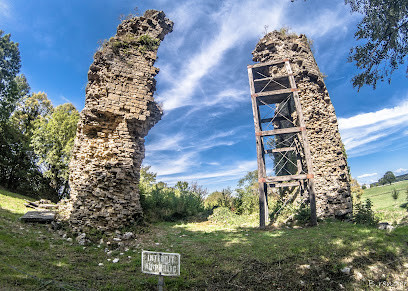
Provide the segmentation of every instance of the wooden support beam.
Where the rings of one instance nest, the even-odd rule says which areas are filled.
[[[278,188],[289,187],[293,187],[300,186],[300,182],[290,182],[286,183],[269,183],[270,187]]]
[[[274,91],[259,92],[251,95],[255,96],[253,97],[258,97],[273,96],[285,94],[289,94],[293,92],[296,92],[289,88],[288,89],[272,90]]]
[[[288,78],[290,75],[286,74],[284,75],[272,77],[268,77],[264,78],[255,79],[254,82],[260,82],[272,80],[276,80],[281,79]],[[290,74],[292,75],[294,74]]]
[[[308,178],[306,174],[299,174],[297,175],[277,176],[273,176],[267,177],[265,179],[267,183],[280,182],[290,181],[295,180],[300,180]]]
[[[270,118],[265,118],[260,120],[261,123],[270,123],[272,120],[277,122],[284,121],[292,120],[292,117],[290,116],[278,116]]]
[[[266,131],[256,131],[255,134],[257,136],[269,136],[281,134],[295,133],[300,132],[304,129],[300,127],[289,127],[291,128],[286,128],[270,130]]]
[[[313,173],[314,175],[313,165],[310,148],[308,140],[306,131],[304,129],[301,133],[301,138],[302,136],[305,157],[308,175],[307,177],[308,181],[308,188],[310,204],[311,214],[311,225],[313,226],[317,225],[316,202],[315,193]],[[306,127],[301,105],[299,98],[298,92],[296,90],[293,94],[293,98],[295,105],[298,117],[300,127],[304,128]],[[292,89],[297,90],[295,79],[294,79],[293,75],[289,77],[290,84]],[[285,67],[288,74],[292,74],[293,72],[290,65],[289,60],[285,61]]]
[[[270,153],[285,152],[291,151],[295,151],[296,149],[296,147],[283,147],[281,148],[269,149],[264,152],[268,154]]]
[[[263,182],[259,182],[259,199],[260,221],[260,228],[264,228],[268,222],[269,216],[268,212],[267,189],[267,185]],[[261,133],[262,129],[260,122],[260,118],[259,107],[258,108],[256,97],[254,96],[255,90],[253,79],[253,71],[252,67],[248,67],[249,84],[250,86],[252,105],[254,121],[255,131]],[[260,136],[256,136],[257,161],[258,169],[258,180],[266,176],[265,157],[264,149],[263,140]]]
[[[284,60],[274,61],[266,62],[254,64],[253,65],[249,65],[246,67],[251,68],[255,68],[267,66],[279,64],[285,63],[288,60],[286,59],[282,59]]]

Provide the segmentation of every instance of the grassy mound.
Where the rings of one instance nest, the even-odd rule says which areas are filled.
[[[394,183],[389,185],[380,186],[364,190],[364,192],[361,198],[362,201],[369,199],[372,201],[373,206],[373,210],[379,214],[380,220],[395,224],[404,223],[408,223],[408,213],[407,209],[408,205],[407,194],[408,180]],[[393,189],[396,189],[399,193],[397,200],[393,199],[392,194]]]
[[[24,211],[22,196],[0,190],[0,286],[5,290],[155,290],[158,277],[144,274],[140,272],[142,250],[177,252],[181,254],[181,276],[164,278],[168,290],[273,290],[278,288],[288,290],[310,290],[365,289],[384,282],[396,284],[407,282],[407,259],[408,227],[398,227],[391,233],[374,228],[342,222],[325,222],[314,228],[286,229],[263,231],[250,227],[245,227],[219,222],[181,223],[158,223],[142,229],[135,227],[129,230],[137,234],[135,238],[121,246],[117,244],[93,244],[82,246],[61,236],[56,232],[49,230],[47,225],[21,224],[18,219]],[[113,264],[113,258],[118,258],[119,262]]]

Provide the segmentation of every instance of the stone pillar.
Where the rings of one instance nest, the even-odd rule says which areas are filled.
[[[142,213],[138,188],[141,164],[144,157],[144,138],[148,132],[161,117],[163,110],[154,102],[155,81],[154,77],[159,71],[154,65],[159,44],[167,33],[172,31],[173,24],[162,11],[148,10],[143,16],[125,20],[118,26],[116,35],[103,44],[94,56],[94,60],[88,72],[85,107],[82,112],[77,131],[70,167],[69,183],[71,191],[69,201],[59,209],[65,209],[65,216],[75,232],[88,231],[93,228],[102,231],[112,231],[134,222]]]
[[[352,203],[350,191],[348,168],[343,146],[339,132],[336,115],[323,79],[310,48],[307,38],[303,35],[288,34],[284,32],[275,31],[268,34],[261,39],[253,52],[253,61],[257,62],[278,61],[289,57],[298,89],[300,89],[299,95],[306,124],[308,140],[310,145],[315,179],[316,200],[318,217],[324,218],[331,217],[344,218],[352,216]],[[276,66],[271,73],[276,75],[285,72],[284,68]],[[296,112],[291,114],[296,121]]]

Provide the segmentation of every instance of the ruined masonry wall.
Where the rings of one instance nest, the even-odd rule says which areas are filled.
[[[352,215],[352,208],[347,161],[343,153],[343,146],[339,132],[335,112],[321,74],[309,46],[307,39],[304,35],[297,36],[275,31],[268,34],[258,42],[253,53],[253,61],[258,62],[277,61],[289,58],[298,89],[306,125],[308,139],[310,144],[315,180],[317,212],[318,217],[346,217]]]
[[[143,16],[126,20],[118,26],[116,35],[109,40],[94,56],[94,60],[88,72],[85,107],[81,113],[71,162],[69,183],[71,190],[71,199],[60,207],[75,232],[92,230],[111,231],[133,222],[142,214],[138,188],[141,162],[144,157],[144,138],[148,132],[161,117],[163,111],[154,101],[155,82],[154,77],[159,70],[153,66],[156,59],[158,43],[151,43],[151,39],[163,40],[165,35],[172,31],[173,24],[162,11],[148,10]]]

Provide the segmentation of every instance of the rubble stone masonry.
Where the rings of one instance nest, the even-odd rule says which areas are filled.
[[[348,168],[343,146],[339,132],[335,111],[324,82],[309,45],[307,38],[303,35],[299,36],[276,31],[268,34],[259,41],[253,53],[253,61],[257,62],[278,61],[289,58],[298,89],[300,89],[299,96],[306,124],[308,140],[310,145],[314,172],[317,210],[318,217],[333,217],[344,218],[352,215],[352,203],[350,191]],[[273,70],[275,75],[286,72],[283,67],[276,66]],[[295,111],[292,116],[296,117]]]
[[[153,96],[155,89],[155,76],[159,70],[154,65],[159,44],[166,34],[172,31],[173,24],[162,11],[149,10],[142,16],[125,20],[118,26],[116,35],[106,42],[102,46],[94,55],[94,60],[88,72],[88,80],[85,105],[79,122],[71,161],[69,182],[71,191],[70,199],[60,205],[61,215],[66,217],[75,232],[84,232],[94,229],[102,231],[112,231],[134,222],[142,213],[138,188],[141,162],[144,157],[144,138],[148,132],[161,118],[162,110],[155,102]]]

